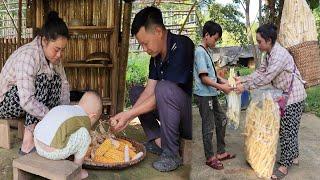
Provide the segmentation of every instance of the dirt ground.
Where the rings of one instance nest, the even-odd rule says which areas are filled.
[[[156,160],[158,156],[148,153],[146,157],[143,161],[136,165],[132,167],[126,169],[120,170],[89,170],[89,175],[88,180],[141,180],[146,179],[151,180],[155,179],[164,180],[172,179],[177,180],[188,179],[191,168],[191,166],[183,166],[179,167],[176,171],[165,173],[159,172],[152,168],[152,162]],[[20,146],[21,142],[16,136],[17,132],[16,130],[12,130],[11,136],[14,140],[13,149],[7,150],[0,148],[0,180],[9,180],[13,179],[12,164],[13,159],[18,158],[18,150]],[[146,141],[141,125],[132,125],[126,130],[124,135],[132,138],[140,142]],[[35,177],[31,180],[38,179],[44,179],[39,177]]]
[[[204,164],[205,159],[203,149],[201,130],[201,120],[199,115],[198,108],[193,108],[193,136],[194,138],[192,160],[192,166],[183,166],[175,171],[167,173],[162,173],[155,170],[151,167],[153,161],[157,159],[157,156],[148,153],[145,160],[133,167],[122,170],[89,170],[89,180],[106,180],[111,179],[135,180],[150,179],[177,180],[181,179],[208,180],[249,180],[258,179],[254,172],[246,163],[243,149],[244,147],[244,139],[241,133],[243,132],[244,112],[242,114],[241,123],[238,130],[233,130],[227,129],[226,141],[227,145],[227,150],[237,154],[235,159],[224,162],[225,169],[220,171],[214,170]],[[320,167],[320,158],[319,154],[320,150],[320,119],[312,114],[304,114],[303,117],[299,136],[300,146],[300,165],[292,167],[289,171],[289,173],[285,179],[288,180],[298,180],[302,179],[307,180],[315,180],[320,179],[318,167]],[[18,157],[17,151],[20,146],[21,142],[16,136],[17,132],[13,130],[11,135],[14,140],[13,148],[11,150],[7,150],[0,148],[0,180],[8,180],[12,179],[12,160]],[[141,142],[145,140],[144,134],[140,125],[133,125],[127,130],[125,135],[133,138]],[[40,179],[42,178],[36,177],[34,179]]]
[[[238,154],[236,158],[232,160],[224,161],[224,170],[217,171],[204,164],[205,160],[202,141],[201,128],[201,119],[197,108],[193,108],[193,150],[192,165],[190,179],[199,180],[250,180],[259,179],[254,172],[246,162],[244,154],[244,136],[240,135],[243,131],[245,112],[242,112],[242,116],[240,126],[237,130],[233,130],[227,129],[226,137],[227,151]],[[299,136],[300,158],[300,162],[299,166],[294,166],[289,169],[289,174],[283,179],[290,180],[319,180],[320,178],[319,174],[320,158],[319,154],[320,152],[320,119],[312,114],[304,114],[301,122]],[[214,135],[214,145],[216,145],[215,137]],[[279,145],[277,155],[279,155]]]

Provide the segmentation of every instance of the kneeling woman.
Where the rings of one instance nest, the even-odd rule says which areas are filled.
[[[15,118],[25,117],[25,128],[22,146],[18,153],[22,155],[35,151],[33,139],[33,130],[35,126],[44,116],[50,109],[60,104],[69,104],[69,85],[66,78],[65,72],[61,64],[60,60],[66,46],[69,35],[68,29],[64,21],[60,18],[56,12],[50,12],[45,23],[42,28],[39,35],[31,42],[17,49],[7,60],[0,74],[0,118],[6,118],[10,119]]]

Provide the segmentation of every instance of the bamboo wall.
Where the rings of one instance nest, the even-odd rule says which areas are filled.
[[[1,70],[6,61],[13,52],[20,46],[18,42],[18,38],[17,37],[14,37],[10,38],[0,38],[0,70]],[[21,41],[21,45],[25,44],[33,40],[31,39],[33,38],[22,38]]]
[[[103,97],[104,113],[111,115],[116,112],[118,89],[118,81],[119,77],[118,68],[119,37],[121,12],[119,0],[38,0],[32,1],[28,0],[24,4],[27,9],[23,11],[23,14],[27,14],[23,20],[23,29],[27,29],[25,23],[30,24],[27,26],[31,28],[34,37],[37,31],[43,26],[45,16],[50,10],[54,10],[58,12],[60,17],[65,21],[68,26],[71,37],[68,42],[62,61],[64,65],[71,90],[96,90]],[[19,47],[18,39],[15,35],[11,37],[8,36],[4,37],[0,37],[0,68],[2,68],[5,62],[12,53]],[[88,56],[93,53],[97,52],[106,56],[103,60],[95,61],[88,61]],[[22,36],[21,45],[28,43],[33,40],[28,36]]]

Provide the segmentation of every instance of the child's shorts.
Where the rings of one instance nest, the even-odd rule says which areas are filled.
[[[66,146],[62,149],[58,149],[54,151],[50,152],[48,152],[42,149],[40,145],[35,140],[35,146],[39,155],[46,158],[54,160],[59,160],[68,158],[70,155],[74,155],[76,159],[80,159],[84,157],[88,149],[91,142],[91,138],[89,133],[87,129],[83,127],[78,130],[72,134],[71,134],[68,142]]]

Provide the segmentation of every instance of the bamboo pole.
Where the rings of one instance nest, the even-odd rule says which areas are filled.
[[[22,0],[19,0],[18,11],[18,46],[22,45],[21,44],[22,27]]]
[[[87,25],[91,26],[92,24],[93,26],[93,2],[92,1],[94,0],[89,0],[88,5],[88,12],[87,21]]]
[[[130,34],[131,14],[132,12],[132,2],[126,2],[124,5],[123,23],[122,26],[123,27],[121,43],[119,59],[119,71],[117,72],[123,72],[118,74],[119,78],[117,104],[117,112],[123,111],[124,107],[125,98],[124,94],[125,94],[126,73],[128,57],[129,44]]]
[[[185,20],[181,27],[179,31],[179,34],[181,34],[187,21],[188,20],[190,15],[194,8],[197,3],[197,1],[195,1],[188,13],[186,18],[185,19]]]
[[[1,70],[4,65],[5,58],[4,55],[4,38],[0,38],[0,50],[1,58],[0,56],[1,66]]]

